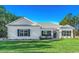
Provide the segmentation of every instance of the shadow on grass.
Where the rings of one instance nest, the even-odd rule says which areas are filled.
[[[25,49],[23,50],[27,49],[36,48],[34,49],[39,48],[40,49],[47,48],[51,48],[51,45],[47,44],[21,44],[23,45],[19,45],[7,46],[8,45],[4,46],[0,46],[0,50],[3,50],[1,49],[5,50],[9,50],[20,49]]]
[[[58,40],[53,41],[55,40],[36,40],[38,41],[29,40],[27,41],[6,41],[0,42],[0,50],[5,50],[9,51],[10,50],[14,50],[19,49],[26,50],[31,49],[29,50],[34,49],[42,49],[47,48],[45,49],[49,48],[52,48],[52,45],[50,43],[57,41],[60,41]]]
[[[27,40],[25,41],[0,41],[0,43],[6,43],[10,44],[13,43],[11,44],[15,43],[13,44],[18,43],[37,43],[35,42],[40,43],[47,42],[48,43],[52,41],[50,40]]]
[[[25,41],[0,41],[0,45],[5,44],[11,44],[24,43],[30,43],[28,44],[33,43],[33,44],[36,43],[41,43],[39,44],[46,43],[50,43],[54,40],[38,40],[34,41],[32,40],[27,40]]]

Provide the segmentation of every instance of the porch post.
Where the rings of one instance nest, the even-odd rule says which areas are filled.
[[[52,40],[53,38],[53,29],[51,32]]]
[[[73,30],[71,30],[71,38],[73,38]]]
[[[62,38],[62,30],[59,30],[59,38]]]

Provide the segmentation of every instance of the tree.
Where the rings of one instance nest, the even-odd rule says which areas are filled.
[[[19,18],[21,18],[17,16],[9,12],[8,13],[4,6],[0,6],[0,37],[7,37],[7,29],[5,25]]]
[[[73,18],[73,17],[72,13],[69,13],[69,15],[68,13],[60,23],[60,25],[64,25],[69,24],[67,25],[72,25],[72,22],[71,22]]]
[[[64,17],[64,18],[60,23],[60,25],[69,25],[74,26],[79,23],[79,16],[73,16],[72,13],[69,13],[69,14]]]

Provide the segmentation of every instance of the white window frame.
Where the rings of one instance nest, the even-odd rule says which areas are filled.
[[[62,34],[62,36],[71,36],[71,31],[64,31],[63,29]]]
[[[17,36],[30,36],[30,29],[18,29],[17,32]]]

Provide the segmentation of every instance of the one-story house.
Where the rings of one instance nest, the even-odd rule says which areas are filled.
[[[45,38],[46,40],[46,38],[49,39],[47,38],[53,39],[66,38],[73,38],[73,32],[74,28],[73,27],[69,25],[65,25],[65,26],[55,24],[49,23],[40,23],[34,22],[30,20],[27,18],[23,17],[23,18],[18,19],[6,25],[7,29],[8,37],[8,39],[39,39],[37,40]]]

